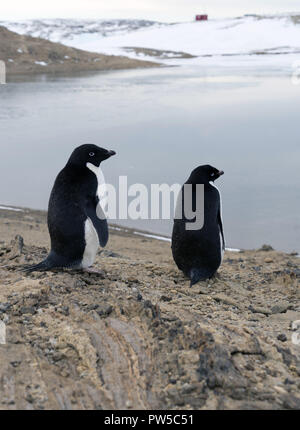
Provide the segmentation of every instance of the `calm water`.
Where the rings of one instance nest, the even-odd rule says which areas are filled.
[[[116,184],[119,175],[128,175],[128,183],[182,183],[196,165],[209,163],[225,171],[225,175],[217,182],[223,198],[223,215],[228,246],[247,248],[258,247],[264,243],[285,251],[300,250],[300,168],[299,114],[300,110],[300,86],[292,85],[289,77],[277,75],[248,76],[245,72],[234,73],[229,71],[215,73],[196,67],[185,67],[153,70],[141,70],[114,72],[68,78],[53,78],[39,77],[32,81],[20,81],[0,86],[0,204],[46,209],[50,190],[56,175],[63,166],[74,147],[89,142],[117,151],[118,155],[102,165],[107,182]],[[123,221],[127,225],[169,235],[171,229],[171,221]]]

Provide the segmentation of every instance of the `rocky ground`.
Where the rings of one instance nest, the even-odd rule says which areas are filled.
[[[159,64],[146,61],[135,60],[120,56],[109,56],[85,51],[65,46],[59,43],[55,43],[39,38],[24,35],[20,35],[0,26],[0,60],[5,61],[8,80],[13,75],[28,74],[63,73],[67,74],[84,71],[95,71],[119,69],[141,68],[146,67],[159,67]]]
[[[0,409],[7,409],[215,409],[300,409],[300,335],[293,331],[293,322],[300,320],[299,257],[270,250],[268,246],[256,251],[226,252],[223,264],[216,278],[189,288],[189,283],[177,269],[172,260],[169,243],[134,235],[130,232],[112,230],[107,248],[99,253],[95,265],[103,270],[103,276],[78,272],[62,271],[24,275],[19,269],[25,264],[37,262],[47,254],[49,243],[44,212],[26,210],[21,212],[0,210],[0,319],[6,323],[6,344],[0,345]]]

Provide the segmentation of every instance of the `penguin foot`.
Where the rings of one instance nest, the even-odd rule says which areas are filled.
[[[90,267],[83,269],[83,272],[89,273],[96,274],[104,276],[104,272],[100,270]]]

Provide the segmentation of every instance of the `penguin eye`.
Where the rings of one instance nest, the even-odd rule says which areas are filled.
[[[211,176],[214,176],[214,173],[211,173]]]
[[[91,157],[92,157],[96,154],[94,152],[90,152],[89,155]]]

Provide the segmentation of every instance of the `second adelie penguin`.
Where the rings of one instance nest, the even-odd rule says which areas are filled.
[[[182,201],[182,208],[181,219],[175,219],[173,228],[172,239],[172,251],[174,260],[180,270],[182,270],[190,280],[191,287],[198,282],[211,278],[215,273],[221,264],[223,253],[225,249],[225,243],[223,230],[221,200],[220,194],[214,183],[224,172],[217,169],[209,165],[200,166],[193,170],[186,183],[192,187],[192,201],[194,206],[197,197],[201,198],[201,196],[197,196],[197,184],[204,184],[204,223],[202,227],[196,230],[188,230],[185,225],[191,222],[191,220],[186,219],[184,211],[184,202],[186,198],[184,186],[179,197]]]

